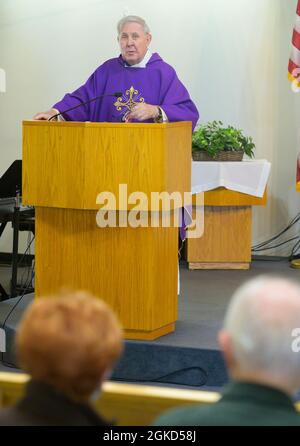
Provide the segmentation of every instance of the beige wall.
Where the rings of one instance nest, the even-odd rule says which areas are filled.
[[[162,57],[176,68],[179,75],[186,85],[199,108],[202,122],[213,119],[220,119],[245,130],[257,143],[256,158],[266,158],[273,163],[269,189],[269,205],[254,212],[254,242],[262,241],[282,229],[299,210],[300,195],[295,193],[295,166],[300,137],[298,122],[300,117],[300,94],[292,93],[286,75],[292,29],[295,18],[296,0],[165,0],[161,1],[129,0],[0,0],[0,67],[6,71],[7,91],[0,94],[0,175],[15,158],[21,157],[21,120],[29,118],[36,112],[46,109],[66,92],[80,85],[101,62],[118,54],[115,25],[118,19],[125,13],[139,14],[147,19],[153,33],[152,50],[160,53]],[[0,251],[10,250],[9,233],[0,244]],[[269,253],[276,254],[287,254],[289,249]]]

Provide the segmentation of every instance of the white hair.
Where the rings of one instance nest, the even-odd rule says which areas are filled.
[[[118,37],[121,33],[123,28],[126,23],[137,23],[141,25],[142,26],[145,33],[145,34],[149,34],[150,32],[150,30],[145,20],[142,18],[138,16],[132,15],[131,15],[123,17],[118,23],[117,25]]]
[[[297,282],[277,277],[260,276],[247,282],[236,291],[229,306],[224,322],[224,328],[230,335],[233,345],[233,351],[238,367],[245,371],[261,371],[285,380],[296,387],[300,385],[300,353],[293,352],[292,347],[293,338],[292,333],[294,329],[300,327],[300,287]]]

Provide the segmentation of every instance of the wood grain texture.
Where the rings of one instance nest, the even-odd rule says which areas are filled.
[[[264,196],[260,198],[222,188],[218,188],[204,193],[204,233],[202,237],[197,239],[188,239],[187,244],[186,254],[190,269],[249,269],[251,261],[252,223],[252,206],[259,205],[266,205],[267,201],[267,190],[265,191]],[[196,204],[196,196],[193,196],[193,203]]]
[[[116,420],[117,426],[149,426],[162,412],[179,406],[204,405],[213,404],[220,399],[221,393],[197,390],[190,390],[157,386],[150,386],[121,383],[107,381],[103,383],[101,395],[95,403],[96,410],[100,412],[107,420]],[[0,408],[9,407],[16,403],[24,394],[24,389],[31,376],[23,373],[14,373],[0,372]],[[294,408],[299,412],[300,410],[300,403],[296,402]]]
[[[195,390],[176,389],[164,387],[139,385],[119,383],[107,381],[103,383],[101,395],[95,403],[95,408],[104,417],[108,420],[116,420],[117,425],[122,426],[146,426],[151,424],[163,411],[174,408],[181,405],[198,405],[211,404],[217,401],[220,397],[220,393]],[[29,375],[21,373],[14,373],[0,372],[0,408],[8,407],[16,403],[24,394],[25,386],[30,379]]]
[[[198,239],[188,239],[187,244],[187,261],[190,263],[249,263],[251,260],[251,243],[252,209],[250,206],[240,207],[221,207],[205,206],[204,211],[204,233],[202,237]]]
[[[133,192],[143,192],[146,197],[144,209],[148,211],[152,192],[189,192],[191,184],[191,123],[185,122],[161,124],[140,124],[25,121],[23,125],[23,203],[36,206],[36,276],[35,287],[37,296],[54,293],[63,287],[89,290],[109,303],[118,315],[129,338],[142,339],[152,339],[172,331],[177,317],[177,272],[178,228],[131,228],[113,227],[102,229],[96,225],[96,211],[101,207],[96,201],[99,192],[109,191],[115,195],[116,201],[110,204],[110,209],[126,212],[138,203],[127,204],[127,200],[119,204],[119,184],[127,184],[127,196]],[[171,208],[180,208],[182,204],[178,205],[173,202]],[[165,209],[161,201],[159,209]]]
[[[104,300],[112,307],[119,317],[125,330],[136,330],[138,340],[140,332],[151,332],[174,323],[177,318],[177,283],[178,265],[177,261],[178,239],[178,228],[99,228],[96,224],[96,212],[63,209],[36,207],[36,280],[35,285],[37,297],[56,292],[61,288],[87,289]]]
[[[94,210],[99,208],[96,202],[97,195],[104,191],[112,191],[117,198],[116,209],[131,209],[134,205],[119,204],[119,184],[128,184],[128,194],[137,191],[145,193],[150,204],[151,192],[176,191],[181,193],[190,191],[191,181],[191,124],[187,122],[160,124],[86,123],[66,122],[23,121],[23,203],[38,206],[47,206],[61,208]],[[145,203],[145,210],[150,208]]]
[[[191,155],[192,139],[192,123],[187,123],[183,126],[176,128],[176,133],[172,127],[168,126],[165,132],[165,141],[166,155],[164,160],[165,164],[164,168],[166,173],[165,180],[165,190],[170,193],[174,191],[185,192],[191,192],[191,167],[192,159]],[[183,156],[184,153],[187,156]]]
[[[267,203],[267,189],[265,192],[263,197],[261,198],[238,192],[226,189],[226,188],[221,187],[210,191],[204,192],[204,205],[209,206],[260,206],[258,205],[265,206]],[[196,196],[193,196],[193,204],[196,204]]]
[[[176,325],[177,324],[173,323],[160,328],[149,331],[141,330],[134,330],[124,329],[124,335],[125,339],[132,340],[140,340],[151,341],[156,339],[167,334],[171,333],[175,331]]]
[[[150,426],[154,421],[162,412],[183,406],[202,405],[212,404],[220,399],[221,394],[214,392],[208,392],[196,390],[185,390],[177,388],[172,389],[163,387],[123,384],[119,384],[115,387],[113,382],[105,383],[103,391],[102,398],[98,400],[96,406],[100,412],[104,416],[108,419],[117,419],[117,425]]]

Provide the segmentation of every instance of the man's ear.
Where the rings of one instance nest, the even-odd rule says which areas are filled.
[[[148,47],[150,45],[152,38],[152,36],[149,32],[147,35],[147,39]]]
[[[218,334],[218,341],[224,357],[227,366],[230,370],[235,364],[235,360],[233,346],[232,339],[230,335],[230,333],[225,330],[221,330]]]

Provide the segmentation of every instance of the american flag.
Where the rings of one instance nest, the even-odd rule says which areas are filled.
[[[296,189],[299,193],[300,191],[300,152],[298,155],[297,161],[297,165],[296,180]]]
[[[296,17],[296,23],[293,31],[292,42],[292,50],[291,55],[289,60],[288,73],[289,78],[292,82],[296,82],[300,84],[300,0],[298,0],[297,6]]]
[[[296,23],[293,31],[292,42],[292,50],[291,55],[289,60],[288,71],[288,76],[290,81],[294,83],[295,87],[299,89],[300,85],[300,0],[298,0],[297,4],[296,17]],[[296,186],[297,191],[300,192],[300,153],[299,153],[297,161]]]

